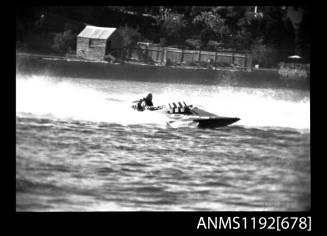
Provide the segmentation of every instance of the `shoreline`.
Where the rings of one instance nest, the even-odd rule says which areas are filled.
[[[33,74],[46,74],[52,76],[80,78],[115,79],[134,80],[138,81],[159,82],[203,84],[242,87],[275,88],[284,88],[310,90],[310,79],[302,80],[293,79],[287,80],[283,79],[277,69],[254,69],[250,71],[226,68],[220,69],[197,68],[180,66],[168,66],[150,65],[143,63],[126,62],[124,63],[114,63],[84,60],[78,58],[45,54],[36,54],[20,52],[16,52],[16,73]]]

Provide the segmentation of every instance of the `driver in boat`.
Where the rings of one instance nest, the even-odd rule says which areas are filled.
[[[144,110],[146,106],[153,106],[152,99],[152,94],[150,93],[144,98],[139,100],[137,104],[137,109],[142,111]]]

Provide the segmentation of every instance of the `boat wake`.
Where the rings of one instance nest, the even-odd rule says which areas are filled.
[[[310,129],[310,95],[308,91],[242,88],[198,85],[189,84],[179,85],[174,84],[111,80],[59,78],[40,76],[26,76],[18,74],[16,80],[16,116],[48,117],[52,119],[63,119],[84,120],[94,122],[101,122],[116,123],[124,125],[137,124],[150,124],[173,127],[195,127],[194,121],[171,121],[164,113],[150,111],[140,112],[131,109],[131,102],[145,96],[148,92],[152,92],[155,105],[167,105],[172,102],[183,101],[221,116],[238,117],[242,120],[237,122],[237,126],[252,127],[282,127],[300,129]]]

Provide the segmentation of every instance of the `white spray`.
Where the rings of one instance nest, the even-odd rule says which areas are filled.
[[[155,83],[113,80],[78,80],[37,76],[25,77],[17,74],[16,85],[16,115],[30,114],[37,116],[47,115],[61,119],[68,119],[85,120],[97,122],[119,123],[124,125],[133,124],[166,124],[169,119],[163,114],[159,112],[136,112],[131,109],[131,101],[144,97],[148,92],[152,92],[155,105],[167,105],[168,103],[181,101],[198,106],[212,113],[222,116],[238,117],[242,119],[234,125],[257,127],[287,127],[299,129],[310,129],[310,99],[309,92],[305,92],[282,89],[265,89],[222,87],[209,85]]]

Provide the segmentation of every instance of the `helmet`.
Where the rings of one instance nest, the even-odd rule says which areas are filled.
[[[146,99],[152,100],[152,94],[150,92],[146,97]]]

